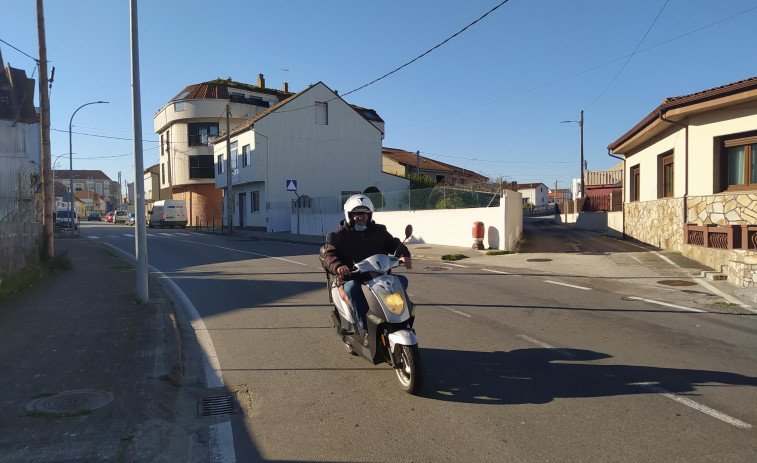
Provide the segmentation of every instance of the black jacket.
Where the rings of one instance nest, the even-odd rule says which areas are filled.
[[[377,254],[394,254],[404,257],[410,257],[410,253],[407,247],[397,238],[392,236],[383,225],[370,221],[364,231],[357,231],[351,227],[343,220],[335,231],[336,235],[336,247],[326,243],[323,255],[323,268],[335,275],[338,267],[345,265],[351,268],[355,263]],[[340,283],[344,282],[340,276]]]

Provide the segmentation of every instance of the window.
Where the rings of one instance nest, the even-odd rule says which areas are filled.
[[[161,184],[165,184],[166,183],[165,174],[165,164],[161,164]]]
[[[174,110],[178,112],[179,111],[184,111],[184,103],[183,101],[181,102],[175,102],[174,105]]]
[[[251,165],[250,154],[250,145],[248,144],[249,145],[244,145],[242,149],[242,167],[247,167]]]
[[[726,184],[728,190],[734,190],[757,189],[757,134],[752,133],[738,138],[726,139],[723,143],[723,156],[721,156],[721,169],[724,169],[727,183]]]
[[[237,166],[238,168],[238,142],[234,141],[236,142],[231,143],[230,148],[231,169],[232,173],[237,173],[238,171]]]
[[[225,168],[224,155],[223,156],[222,154],[217,156],[217,172],[218,174],[222,174],[225,172]]]
[[[213,165],[213,155],[198,155],[196,156],[189,156],[189,178],[193,179],[214,178]]]
[[[216,122],[212,123],[209,122],[205,123],[188,123],[188,142],[189,146],[206,146],[213,140],[218,137],[219,133],[218,123]]]
[[[674,197],[674,156],[672,152],[661,156],[661,169],[660,171],[662,176],[661,187],[662,187],[660,197]]]
[[[328,104],[325,102],[315,102],[315,123],[319,125],[328,125]]]
[[[630,194],[630,202],[639,201],[640,197],[640,167],[641,166],[637,165],[630,168],[630,185],[631,189]]]
[[[259,193],[259,191],[252,191],[251,194],[251,213],[256,213],[260,212]]]
[[[160,155],[163,156],[164,154],[164,137],[162,134],[160,137]]]

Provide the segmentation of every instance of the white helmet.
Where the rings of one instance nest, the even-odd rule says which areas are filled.
[[[372,214],[375,210],[372,201],[366,196],[362,194],[356,194],[347,199],[344,205],[345,216],[348,226],[352,224],[351,212],[366,212],[369,214],[368,221],[372,219]]]

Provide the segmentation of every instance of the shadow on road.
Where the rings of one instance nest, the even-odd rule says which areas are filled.
[[[601,397],[652,393],[644,384],[674,393],[691,395],[699,386],[757,386],[757,378],[728,372],[626,365],[589,364],[584,362],[610,358],[607,354],[587,350],[534,348],[516,350],[509,352],[484,352],[435,349],[420,349],[426,371],[425,383],[422,396],[431,399],[453,402],[484,404],[536,404],[547,403],[557,398],[574,398]]]

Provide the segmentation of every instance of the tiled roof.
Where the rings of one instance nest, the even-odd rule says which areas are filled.
[[[281,99],[289,97],[292,93],[232,81],[228,80],[217,79],[215,80],[197,84],[189,85],[176,95],[171,101],[177,100],[179,96],[186,92],[190,92],[181,99],[229,99],[228,88],[235,88],[267,94],[274,95]]]
[[[614,150],[632,138],[660,117],[661,114],[672,109],[685,107],[691,105],[744,92],[757,90],[757,77],[751,77],[746,79],[721,86],[686,95],[668,98],[664,99],[662,104],[656,108],[632,128],[615,141],[607,146],[610,150]]]
[[[414,168],[418,166],[420,170],[431,171],[456,173],[485,181],[488,179],[480,174],[455,166],[447,164],[424,157],[411,152],[398,149],[384,147],[382,150],[383,155],[393,160],[410,168]]]
[[[517,184],[518,188],[518,190],[530,189],[534,189],[539,186],[546,186],[544,183],[540,182],[538,183],[519,183]]]
[[[62,180],[66,180],[70,178],[70,172],[73,174],[73,179],[78,180],[88,179],[101,180],[105,180],[112,181],[105,173],[100,170],[76,170],[70,171],[66,169],[60,169],[58,170],[52,170],[54,180],[55,179]]]

